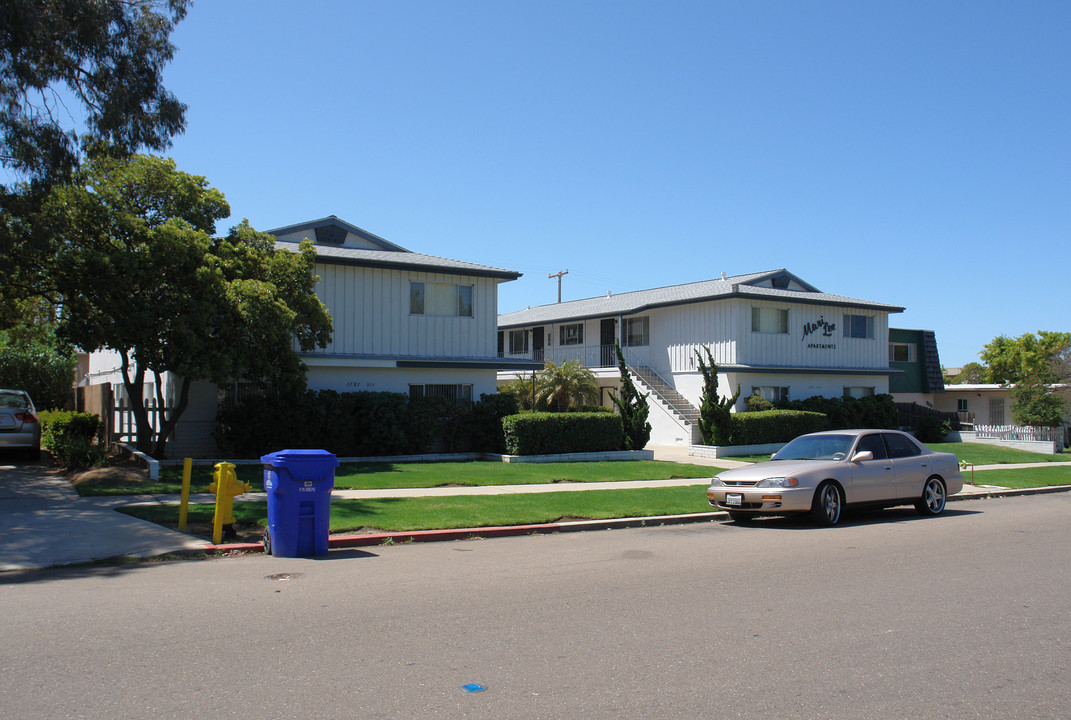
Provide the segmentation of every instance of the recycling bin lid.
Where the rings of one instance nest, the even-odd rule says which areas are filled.
[[[339,463],[337,458],[333,453],[320,449],[285,449],[261,456],[262,465],[274,467],[284,467],[297,464],[322,464],[337,467]]]

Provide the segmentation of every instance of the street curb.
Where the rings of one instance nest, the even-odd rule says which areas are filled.
[[[573,521],[524,525],[377,533],[371,534],[330,536],[328,542],[329,549],[337,549],[413,543],[483,539],[516,536],[663,526],[717,521],[729,515],[723,511],[679,515]],[[965,495],[951,495],[947,501],[960,501],[1071,492],[1071,486],[1049,486],[1051,487],[978,491]],[[263,543],[233,543],[207,546],[203,552],[263,552]]]

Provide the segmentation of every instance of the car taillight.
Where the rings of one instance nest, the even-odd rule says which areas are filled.
[[[15,418],[21,422],[25,424],[32,424],[37,422],[37,418],[29,411],[24,411],[15,413]]]

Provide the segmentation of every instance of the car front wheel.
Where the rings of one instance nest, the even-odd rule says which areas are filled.
[[[935,516],[940,514],[944,511],[947,499],[945,487],[942,481],[935,477],[927,480],[924,487],[922,495],[915,503],[916,510],[922,515],[927,516]]]
[[[812,507],[812,516],[817,523],[826,526],[834,526],[840,521],[842,510],[842,499],[838,488],[833,482],[826,482],[819,487],[815,495]]]

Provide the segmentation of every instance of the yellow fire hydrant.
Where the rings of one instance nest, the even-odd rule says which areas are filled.
[[[226,462],[216,463],[212,482],[207,490],[216,494],[215,512],[213,527],[213,543],[220,544],[226,527],[226,535],[231,538],[236,534],[233,527],[235,522],[233,511],[233,498],[250,491],[251,487],[248,483],[243,483],[238,480],[234,469],[236,465]]]

